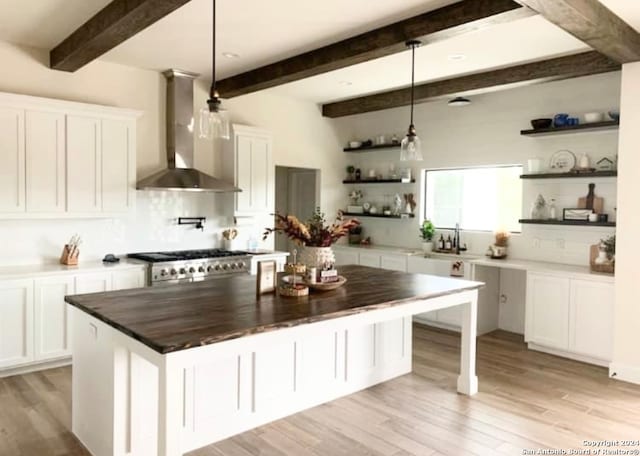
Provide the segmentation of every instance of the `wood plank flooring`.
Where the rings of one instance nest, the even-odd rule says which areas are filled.
[[[190,456],[283,456],[358,456],[521,455],[524,449],[553,448],[584,448],[583,440],[640,439],[640,387],[608,379],[606,369],[527,350],[521,336],[499,331],[480,337],[478,345],[478,371],[481,392],[472,398],[456,394],[455,385],[458,368],[459,335],[416,325],[414,331],[414,373],[306,411],[190,453]],[[0,379],[0,456],[88,455],[70,432],[71,369],[67,367]],[[640,450],[637,445],[625,449]]]

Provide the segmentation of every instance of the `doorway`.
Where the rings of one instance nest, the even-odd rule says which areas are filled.
[[[313,215],[315,208],[320,206],[320,173],[319,169],[276,166],[275,199],[275,203],[276,211],[283,215],[287,214],[294,215],[303,222],[307,220]],[[275,249],[279,251],[285,251],[290,252],[297,246],[284,235],[279,235],[275,237]]]

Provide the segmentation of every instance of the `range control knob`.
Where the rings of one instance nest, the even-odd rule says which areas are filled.
[[[196,269],[194,267],[190,267],[189,269],[189,273],[193,273],[192,274],[196,272]]]
[[[186,274],[186,272],[185,268],[180,268],[179,273],[182,274]]]
[[[231,263],[230,265],[231,269],[236,269],[237,265],[236,263]]]
[[[227,264],[223,264],[222,268],[224,269],[222,270],[227,270],[229,269],[229,265]]]
[[[207,268],[207,272],[212,272],[214,270],[214,266],[213,265],[209,265]]]
[[[198,272],[203,273],[205,272],[205,270],[204,266],[199,266],[198,268]]]
[[[178,272],[174,269],[171,269],[170,274],[172,275],[176,275],[177,273]]]
[[[238,261],[238,268],[243,269],[241,268],[245,268],[246,264],[244,261],[240,261],[239,263]]]
[[[165,276],[168,274],[168,270],[167,269],[163,269],[160,271],[160,275],[164,277]]]
[[[221,268],[220,264],[216,264],[214,269],[217,271],[220,271],[221,269]]]

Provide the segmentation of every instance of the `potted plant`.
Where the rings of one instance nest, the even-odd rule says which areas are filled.
[[[435,234],[435,228],[432,222],[428,220],[424,220],[419,230],[420,236],[422,240],[422,248],[425,253],[429,253],[433,251],[433,238]]]
[[[489,250],[491,258],[498,259],[502,259],[507,257],[507,251],[510,235],[509,231],[497,231],[495,234],[495,240],[494,244],[490,246]]]
[[[352,165],[350,165],[346,167],[346,170],[348,174],[347,180],[355,180],[355,167]]]
[[[275,228],[266,228],[264,233],[263,240],[267,238],[271,233],[284,233],[295,243],[304,247],[299,256],[299,262],[309,267],[316,267],[320,270],[325,270],[328,266],[332,267],[335,262],[335,258],[331,246],[339,239],[348,235],[350,230],[361,224],[357,219],[344,220],[342,212],[338,211],[335,221],[330,225],[326,222],[325,215],[317,207],[314,214],[307,222],[303,223],[296,217],[292,215],[283,215],[275,213]]]

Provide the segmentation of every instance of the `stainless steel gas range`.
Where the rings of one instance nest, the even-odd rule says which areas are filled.
[[[215,279],[239,273],[249,273],[251,264],[251,256],[245,251],[229,251],[221,249],[207,249],[203,250],[190,250],[167,252],[130,253],[127,257],[148,263],[147,282],[149,286],[166,285],[184,283]]]

